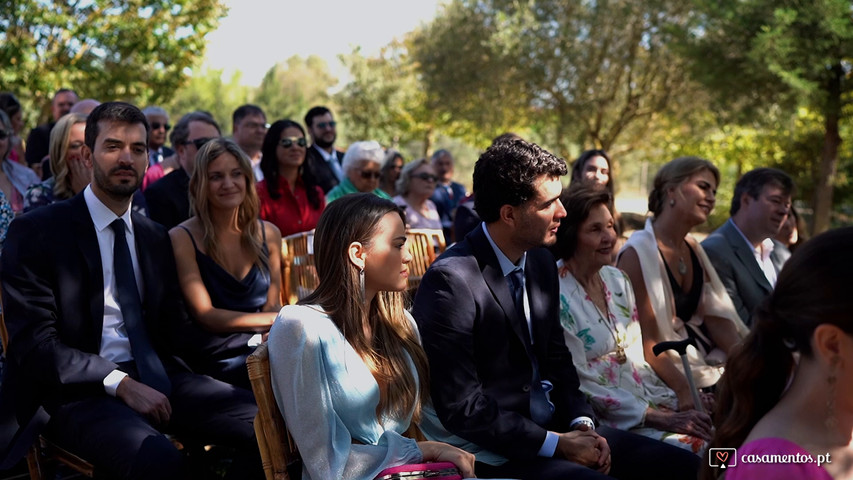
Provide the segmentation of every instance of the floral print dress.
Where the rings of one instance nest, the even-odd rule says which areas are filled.
[[[601,312],[572,274],[559,261],[560,279],[560,320],[564,330],[564,335],[580,380],[580,386],[601,423],[608,426],[653,438],[701,454],[706,446],[702,439],[688,435],[663,431],[643,426],[647,408],[677,410],[677,398],[675,392],[662,381],[645,361],[637,312],[632,286],[623,271],[607,265],[599,271],[604,287],[608,312]],[[620,363],[617,342],[624,350],[627,361]]]

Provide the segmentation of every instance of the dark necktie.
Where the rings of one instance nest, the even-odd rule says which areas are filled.
[[[114,273],[116,285],[116,295],[128,336],[132,352],[141,381],[147,385],[156,389],[166,395],[170,393],[171,385],[164,368],[150,342],[142,317],[142,306],[137,287],[130,252],[125,233],[126,223],[121,219],[117,219],[110,225],[115,234],[114,249]]]
[[[539,371],[537,359],[532,349],[532,342],[528,347],[529,355],[533,369],[533,377],[531,383],[530,410],[531,414],[531,418],[534,422],[543,427],[549,422],[553,414],[554,407],[548,399],[542,383]],[[520,319],[524,320],[524,328],[528,328],[524,307],[523,294],[524,296],[523,271],[521,268],[516,268],[507,275],[509,285],[515,307]]]

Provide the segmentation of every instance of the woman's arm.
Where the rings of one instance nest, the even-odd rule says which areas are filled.
[[[196,252],[188,233],[179,226],[169,230],[176,262],[177,272],[180,286],[189,311],[192,316],[201,326],[210,331],[220,333],[243,332],[251,332],[264,333],[268,331],[275,320],[276,314],[270,312],[248,313],[215,308],[212,303],[210,296],[203,282],[196,260]]]
[[[265,312],[273,312],[277,313],[281,308],[281,263],[282,241],[280,230],[273,224],[263,220],[262,225],[265,230],[265,235],[269,256],[270,284],[267,301],[262,310]]]
[[[694,408],[691,391],[686,378],[666,355],[656,356],[652,350],[655,345],[664,340],[660,334],[654,312],[647,291],[639,258],[634,248],[627,248],[620,256],[617,267],[624,271],[628,275],[631,285],[633,286],[642,338],[644,356],[647,362],[661,379],[671,388],[675,391],[678,399],[679,410],[688,410]]]

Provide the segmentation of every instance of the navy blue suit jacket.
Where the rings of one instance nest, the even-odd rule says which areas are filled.
[[[15,219],[10,226],[2,257],[2,278],[4,317],[9,336],[6,371],[0,389],[0,448],[5,449],[5,462],[0,468],[9,467],[21,457],[49,419],[49,411],[64,403],[93,396],[106,395],[102,380],[118,365],[99,356],[103,324],[104,284],[100,253],[95,229],[82,192],[71,199],[40,208]],[[189,371],[185,364],[171,353],[176,351],[172,327],[187,319],[178,283],[174,258],[169,236],[163,227],[136,213],[131,213],[138,258],[143,280],[143,318],[154,347],[168,372]]]
[[[547,431],[530,419],[530,387],[533,377],[532,355],[536,357],[541,377],[555,385],[549,396],[556,409],[548,429],[568,432],[571,420],[579,416],[595,417],[579,388],[579,380],[559,322],[559,297],[558,276],[554,258],[545,248],[528,251],[525,272],[533,335],[532,346],[526,320],[517,313],[506,279],[503,275],[496,256],[481,227],[477,227],[435,261],[424,276],[415,297],[413,311],[429,361],[433,404],[441,422],[451,433],[510,459],[535,458],[544,441]]]

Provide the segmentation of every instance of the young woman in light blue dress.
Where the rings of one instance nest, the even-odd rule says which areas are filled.
[[[283,307],[268,338],[272,383],[277,402],[303,459],[303,479],[372,479],[384,469],[405,464],[432,462],[453,462],[465,477],[473,476],[474,456],[464,451],[440,442],[420,441],[417,427],[424,407],[428,405],[428,366],[414,321],[404,309],[402,293],[407,287],[408,265],[413,256],[407,251],[404,217],[394,203],[368,193],[346,195],[329,205],[320,218],[314,238],[314,254],[320,283],[315,291],[297,305]]]

